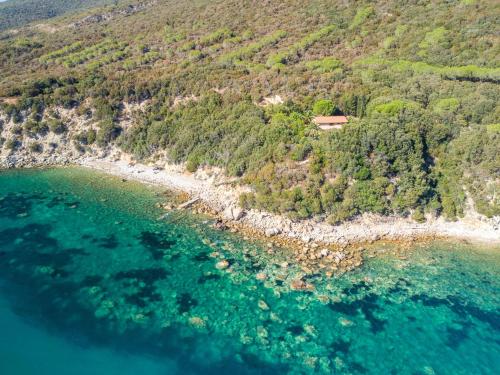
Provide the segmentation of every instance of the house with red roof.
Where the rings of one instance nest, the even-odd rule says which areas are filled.
[[[345,116],[317,116],[313,118],[313,123],[317,125],[320,129],[325,130],[337,129],[341,129],[344,125],[348,123],[348,118]]]

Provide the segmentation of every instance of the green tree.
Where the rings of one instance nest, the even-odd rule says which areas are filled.
[[[336,108],[333,102],[333,101],[326,99],[320,99],[314,103],[313,108],[312,110],[314,115],[322,115],[326,116],[331,115],[333,114]]]

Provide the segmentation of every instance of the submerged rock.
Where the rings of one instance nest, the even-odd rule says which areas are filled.
[[[341,325],[345,327],[350,327],[354,325],[354,322],[348,319],[341,317],[340,316],[339,320],[338,320]]]
[[[188,321],[190,325],[196,328],[202,328],[206,327],[206,323],[205,320],[200,317],[196,316],[192,316],[194,317],[190,317]]]
[[[267,275],[265,273],[259,272],[261,273],[257,273],[256,278],[257,280],[262,281],[266,280],[267,279]]]
[[[291,282],[290,287],[292,290],[299,291],[312,291],[316,288],[312,284],[308,283],[301,279],[296,279]]]
[[[264,300],[259,300],[258,302],[258,306],[260,309],[265,311],[269,310],[269,306],[267,304]]]
[[[228,268],[229,267],[229,263],[228,261],[224,259],[216,263],[216,268],[220,270],[223,270]]]

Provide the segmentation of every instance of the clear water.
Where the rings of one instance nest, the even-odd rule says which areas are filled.
[[[280,265],[289,258],[286,250],[278,249],[270,256],[262,244],[244,241],[236,235],[211,229],[205,218],[177,212],[159,221],[163,212],[154,205],[164,198],[159,190],[84,170],[71,168],[40,171],[8,171],[0,173],[0,374],[276,374],[287,373],[383,374],[500,374],[500,251],[448,243],[415,246],[402,256],[392,248],[378,245],[376,258],[367,256],[363,268],[331,280],[318,273],[307,277],[316,287],[314,292],[292,292],[288,286],[300,271],[291,266],[284,268]],[[215,266],[223,257],[230,262],[229,269],[218,270]],[[265,282],[256,278],[258,272],[267,274]]]

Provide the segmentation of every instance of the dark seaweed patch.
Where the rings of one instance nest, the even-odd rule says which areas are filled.
[[[206,261],[210,260],[208,253],[204,252],[199,254],[198,254],[192,258],[194,260],[200,262]]]
[[[361,292],[365,292],[369,291],[369,286],[365,281],[361,281],[358,283],[354,283],[351,287],[343,289],[343,293],[348,295],[355,296],[359,295]]]
[[[0,216],[7,217],[11,219],[14,219],[20,215],[29,215],[33,207],[33,202],[36,201],[42,200],[44,199],[43,195],[35,193],[36,194],[15,194],[11,193],[6,195],[4,199],[0,200]]]
[[[349,351],[351,344],[348,340],[340,339],[334,342],[333,342],[330,348],[332,352],[332,354],[337,355],[338,353],[342,353],[345,355],[347,355]]]
[[[191,296],[191,294],[187,293],[182,293],[181,295],[177,297],[177,303],[179,307],[179,313],[184,314],[182,313],[188,312],[190,311],[192,307],[194,307],[198,305],[198,301]]]
[[[202,275],[198,280],[198,284],[203,284],[208,281],[213,280],[217,280],[221,278],[221,276],[217,274],[210,274],[208,275]]]
[[[355,373],[359,373],[363,374],[368,372],[367,368],[362,365],[358,362],[352,361],[351,360],[348,364],[349,369],[354,370]]]
[[[465,340],[469,337],[469,330],[471,327],[471,323],[466,323],[457,328],[447,327],[446,332],[446,344],[451,348],[455,349]]]
[[[294,335],[301,335],[303,332],[304,334],[304,328],[300,325],[292,325],[288,327],[287,326],[287,331]]]
[[[103,278],[102,276],[98,275],[89,275],[84,278],[81,283],[82,287],[85,287],[94,286],[102,282]]]
[[[21,214],[29,214],[31,210],[33,205],[31,197],[27,195],[17,194],[12,193],[7,195],[4,199],[0,200],[0,216],[7,217],[13,219],[17,217]]]
[[[375,333],[381,332],[384,328],[387,320],[376,317],[375,313],[381,310],[381,308],[378,303],[379,297],[375,294],[371,293],[359,299],[349,302],[341,302],[331,303],[328,305],[331,310],[351,316],[356,316],[359,310],[361,311],[365,317],[370,323],[372,332]]]
[[[110,235],[99,240],[99,246],[108,249],[113,249],[117,248],[119,244],[117,239],[115,235],[113,234]]]
[[[21,250],[31,250],[39,248],[55,248],[58,244],[57,240],[48,236],[52,228],[50,225],[44,224],[29,224],[24,227],[10,228],[0,231],[0,246],[11,246]]]
[[[135,279],[151,284],[159,280],[165,279],[170,274],[163,268],[158,268],[135,269],[126,271],[121,271],[114,275],[114,279],[117,280],[131,279]]]
[[[150,252],[154,260],[161,260],[166,253],[164,251],[169,249],[176,244],[174,240],[165,239],[166,235],[165,233],[156,233],[154,232],[146,231],[141,233],[140,237],[140,241],[143,246]]]
[[[156,288],[150,284],[144,285],[146,286],[141,287],[139,291],[135,293],[126,296],[126,301],[131,304],[134,304],[142,308],[146,307],[150,303],[156,301],[160,301],[162,298],[160,294],[156,292]]]
[[[471,317],[488,324],[496,330],[500,330],[500,313],[496,311],[491,311],[483,310],[471,304],[469,304],[463,301],[458,297],[454,296],[449,296],[445,298],[440,298],[434,297],[424,294],[420,294],[416,295],[413,295],[410,299],[415,302],[421,302],[424,306],[431,307],[438,307],[442,306],[446,307],[455,313],[459,317],[462,319],[466,319]]]

